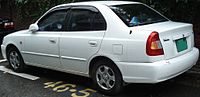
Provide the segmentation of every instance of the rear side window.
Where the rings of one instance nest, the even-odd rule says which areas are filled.
[[[102,30],[106,30],[106,23],[103,17],[100,12],[94,12],[89,10],[83,9],[72,9],[70,13],[71,18],[69,20],[68,30],[71,31],[91,31]]]
[[[166,18],[162,16],[158,13],[144,5],[140,4],[125,4],[127,5],[122,5],[110,6],[110,7],[119,17],[127,26],[131,27],[137,25],[142,25],[155,23],[159,22],[168,21],[168,19],[166,19]]]
[[[100,12],[95,14],[92,26],[92,30],[106,30],[106,23],[103,17]]]

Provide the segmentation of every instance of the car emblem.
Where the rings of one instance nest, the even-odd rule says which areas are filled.
[[[163,39],[164,42],[169,41],[171,40],[169,39]]]

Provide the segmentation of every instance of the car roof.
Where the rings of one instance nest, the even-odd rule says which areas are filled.
[[[77,2],[77,4],[100,4],[109,6],[116,5],[126,4],[135,3],[139,3],[139,2],[125,1],[89,1],[87,2]]]
[[[64,4],[59,5],[56,7],[61,6],[74,5],[96,5],[97,4],[110,6],[117,5],[130,4],[141,4],[139,2],[127,1],[85,1],[83,2],[79,2]]]

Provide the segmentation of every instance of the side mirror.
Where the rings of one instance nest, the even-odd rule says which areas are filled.
[[[36,24],[31,24],[29,27],[29,31],[34,32],[38,31],[39,29],[38,25]]]

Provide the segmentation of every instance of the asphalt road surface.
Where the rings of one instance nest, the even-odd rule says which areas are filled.
[[[15,73],[9,70],[9,68],[8,63],[4,61],[2,63],[0,60],[0,97],[110,97],[97,92],[93,87],[91,79],[84,77],[69,74],[51,70],[39,68],[37,67],[30,67],[22,74]],[[175,78],[161,83],[155,84],[130,84],[126,86],[120,95],[114,97],[200,97],[200,75],[188,73],[185,73]],[[2,61],[2,57],[0,57],[1,59]]]

